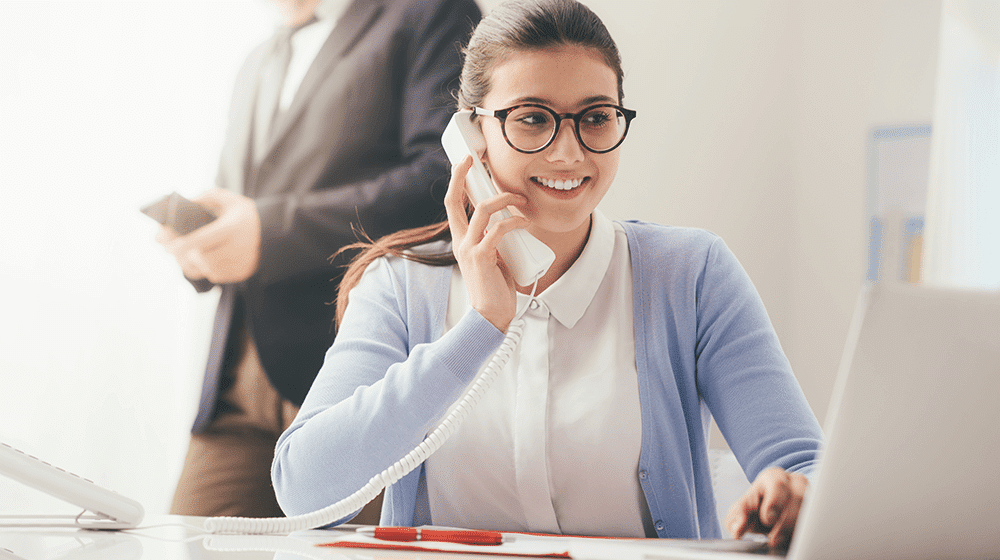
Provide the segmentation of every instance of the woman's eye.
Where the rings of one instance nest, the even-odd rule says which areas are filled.
[[[517,119],[517,123],[528,126],[536,126],[547,125],[551,119],[549,115],[543,112],[539,112],[535,113],[531,113],[520,115]]]
[[[611,121],[613,117],[607,111],[601,110],[596,110],[585,115],[584,123],[591,126],[601,126]]]

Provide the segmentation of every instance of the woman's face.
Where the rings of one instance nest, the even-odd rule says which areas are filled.
[[[539,153],[525,154],[513,149],[504,139],[499,118],[480,117],[487,147],[483,158],[501,190],[524,195],[528,201],[523,213],[532,222],[528,231],[543,239],[555,234],[588,232],[589,217],[607,191],[616,173],[619,161],[619,150],[597,155],[581,146],[576,136],[572,119],[562,121],[552,144]],[[575,113],[596,103],[618,103],[617,76],[595,49],[575,46],[565,46],[551,49],[518,52],[497,65],[492,71],[491,90],[483,99],[483,108],[490,110],[498,110],[524,103],[542,104],[560,114]]]

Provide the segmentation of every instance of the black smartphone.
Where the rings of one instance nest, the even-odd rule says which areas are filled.
[[[174,192],[155,202],[145,206],[140,209],[144,214],[149,216],[161,224],[172,228],[180,235],[185,235],[215,220],[217,216],[213,211]]]

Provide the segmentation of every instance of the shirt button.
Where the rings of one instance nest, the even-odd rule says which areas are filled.
[[[529,307],[533,310],[537,309],[539,306],[539,304],[537,300],[531,300]]]
[[[639,479],[642,480],[646,480],[648,477],[648,473],[646,470],[643,470],[639,471]]]
[[[657,520],[655,523],[655,528],[657,532],[663,531],[665,526],[663,522],[661,520]]]

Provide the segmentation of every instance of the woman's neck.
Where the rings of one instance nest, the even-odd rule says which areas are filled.
[[[535,234],[538,239],[547,245],[555,254],[555,260],[543,277],[538,280],[537,287],[532,286],[518,287],[519,292],[530,295],[534,289],[536,295],[541,293],[557,280],[574,264],[581,254],[589,239],[593,218],[591,217],[586,226],[572,232],[552,234]]]

